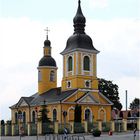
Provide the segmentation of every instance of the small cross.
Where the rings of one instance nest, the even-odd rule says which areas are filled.
[[[44,29],[46,32],[46,38],[48,41],[48,33],[50,30],[49,31],[48,27],[45,29]]]

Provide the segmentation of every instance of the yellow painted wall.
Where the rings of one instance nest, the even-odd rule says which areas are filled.
[[[38,81],[38,90],[39,94],[41,94],[49,90],[50,89],[58,87],[57,86],[57,69],[54,69],[50,67],[39,67],[38,69],[41,73],[41,79],[42,80]],[[55,80],[54,81],[50,81],[50,72],[53,71],[55,72]]]
[[[66,122],[73,121],[74,121],[74,113],[71,112],[75,112],[74,111],[73,107],[74,108],[76,104],[52,104],[50,105],[51,104],[47,105],[47,109],[49,112],[48,111],[48,116],[52,122],[53,118],[53,109],[56,109],[57,111],[57,121],[60,123],[64,123],[63,111],[67,111]],[[85,121],[85,115],[84,113],[86,108],[90,108],[94,116],[93,121],[98,121],[99,119],[99,111],[102,107],[106,112],[106,121],[110,121],[111,119],[111,106],[99,105],[83,104],[82,106],[81,104],[82,110],[82,122]],[[31,115],[30,117],[29,114],[29,108],[22,107],[18,109],[21,110],[23,113],[25,110],[26,114],[26,123],[31,122]],[[12,112],[12,123],[15,123],[15,112],[17,112],[17,109],[13,109]],[[32,107],[30,110],[30,115],[33,110],[35,111],[35,107]],[[40,109],[41,111],[41,107],[38,107],[38,115],[40,115],[39,112]]]
[[[85,80],[91,80],[91,86],[90,88],[94,89],[98,89],[98,82],[96,72],[96,54],[87,54],[88,55],[90,56],[91,60],[91,66],[92,64],[91,68],[94,68],[89,72],[87,71],[83,71],[83,74],[82,71],[83,63],[82,63],[84,55],[87,55],[85,54],[87,53],[78,52],[78,51],[71,54],[73,57],[73,71],[69,72],[68,72],[66,68],[67,66],[67,60],[69,56],[69,54],[63,56],[63,73],[62,86],[62,90],[67,90],[67,81],[71,81],[71,89],[78,88],[85,88]]]
[[[91,87],[88,89],[92,89],[90,88],[94,89],[98,89],[98,82],[97,78],[95,79],[91,76],[83,76],[85,77],[81,76],[70,76],[67,78],[63,78],[62,83],[62,90],[65,90],[77,88],[86,88],[85,85],[85,80],[91,80],[92,82],[91,83]],[[71,88],[67,88],[67,81],[71,81]]]
[[[51,47],[44,47],[44,56],[51,55]]]

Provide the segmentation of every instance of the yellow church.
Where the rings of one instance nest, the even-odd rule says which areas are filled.
[[[48,38],[48,34],[44,43],[43,52],[43,56],[40,60],[37,68],[38,72],[38,92],[28,97],[21,97],[17,103],[10,107],[12,119],[12,123],[17,123],[20,116],[18,115],[21,114],[22,116],[22,120],[25,124],[30,122],[35,123],[36,117],[36,113],[40,110],[42,105],[45,104],[47,107],[48,112],[48,116],[52,122],[64,123],[68,123],[74,121],[74,116],[80,114],[75,114],[75,108],[78,104],[81,108],[81,120],[82,122],[86,121],[93,122],[100,120],[104,122],[108,122],[111,121],[111,106],[114,104],[102,94],[98,89],[97,66],[97,55],[99,52],[93,45],[92,38],[85,33],[85,27],[86,19],[82,13],[81,4],[80,0],[78,2],[78,6],[76,14],[73,20],[74,32],[68,39],[66,43],[66,47],[62,50],[61,54],[63,58],[63,75],[62,80],[61,87],[57,87],[57,70],[58,68],[55,59],[51,55],[52,48],[51,46],[51,42]]]

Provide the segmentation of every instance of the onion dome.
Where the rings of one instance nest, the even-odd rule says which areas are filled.
[[[67,41],[66,47],[64,51],[69,51],[74,50],[79,48],[80,49],[96,50],[93,45],[92,40],[88,35],[84,34],[73,34],[72,37],[71,35]]]
[[[39,62],[39,66],[51,66],[56,67],[56,61],[50,56],[43,56]]]
[[[100,52],[94,48],[92,40],[84,31],[85,31],[85,27],[86,19],[83,14],[81,8],[81,1],[79,0],[78,3],[78,7],[77,12],[73,20],[74,26],[73,24],[74,28],[74,32],[73,35],[69,37],[66,44],[66,48],[60,53],[63,54],[68,53],[75,50],[85,49],[87,50],[94,51],[96,53]]]
[[[50,47],[51,45],[50,39],[49,41],[48,39],[44,41],[44,47]]]
[[[74,25],[74,29],[75,33],[84,33],[84,32],[85,28],[84,30],[86,19],[83,14],[82,12],[80,2],[81,4],[80,0],[79,0],[78,5],[77,13],[76,14],[73,20]]]

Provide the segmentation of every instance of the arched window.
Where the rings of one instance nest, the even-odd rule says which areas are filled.
[[[71,55],[68,59],[68,71],[72,71],[73,63],[73,61]]]
[[[103,107],[99,109],[98,112],[98,119],[103,120],[101,121],[106,122],[106,111]],[[113,118],[115,118],[115,112],[112,112]]]
[[[52,71],[50,73],[50,81],[55,81],[55,73],[56,72]]]
[[[89,109],[86,109],[85,112],[85,119],[86,121],[90,121],[90,117],[91,113]]]
[[[89,71],[90,71],[90,58],[87,56],[84,57],[83,66],[84,70]]]
[[[19,113],[15,112],[15,122],[17,125],[18,121],[18,114]]]
[[[70,108],[69,113],[69,121],[74,121],[74,108]],[[78,113],[78,115],[79,115],[79,114]]]
[[[23,123],[26,123],[26,112],[23,112]]]
[[[55,108],[53,111],[53,121],[56,121],[57,119],[57,110]]]
[[[32,111],[32,122],[35,123],[35,111]]]
[[[104,110],[101,110],[100,113],[100,119],[103,121],[105,121],[105,115]]]
[[[41,71],[38,71],[38,81],[41,81],[42,78]]]

